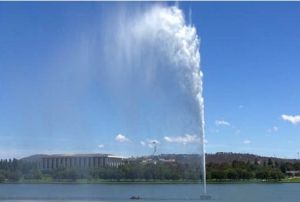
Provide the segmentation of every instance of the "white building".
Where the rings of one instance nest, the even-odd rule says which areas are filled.
[[[55,155],[51,155],[43,156],[39,162],[39,168],[43,170],[48,170],[62,168],[82,168],[86,169],[93,168],[116,167],[117,167],[124,164],[126,159],[127,158],[115,156],[107,154],[57,154]]]

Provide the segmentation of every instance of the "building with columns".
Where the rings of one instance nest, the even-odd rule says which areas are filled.
[[[82,169],[97,168],[114,167],[117,167],[124,164],[127,158],[115,156],[107,154],[58,154],[56,155],[47,155],[42,157],[39,162],[39,168],[43,170],[49,170],[61,168],[78,168]]]

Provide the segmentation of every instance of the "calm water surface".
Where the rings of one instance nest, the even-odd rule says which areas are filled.
[[[139,196],[143,198],[141,201],[173,201],[177,202],[196,201],[200,201],[201,188],[200,185],[192,184],[161,185],[155,184],[103,184],[20,184],[0,184],[0,201],[19,202],[30,202],[45,201],[49,202],[72,201],[89,201],[112,202],[123,201],[121,202],[138,201],[136,200],[128,200],[132,196]],[[221,184],[217,185],[208,185],[208,191],[212,198],[210,201],[223,202],[300,202],[300,184]]]

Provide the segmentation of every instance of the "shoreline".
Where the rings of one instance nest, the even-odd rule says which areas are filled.
[[[134,181],[130,180],[122,180],[118,181],[106,180],[89,180],[85,179],[73,181],[74,180],[47,180],[41,179],[43,180],[23,180],[16,182],[10,182],[8,181],[0,183],[0,185],[3,184],[202,184],[202,182],[198,181],[192,181],[178,180],[174,181],[164,180],[150,181],[138,180]],[[273,184],[294,183],[300,183],[300,177],[295,177],[297,178],[288,178],[280,180],[255,180],[257,179],[249,180],[209,180],[208,179],[207,184]]]

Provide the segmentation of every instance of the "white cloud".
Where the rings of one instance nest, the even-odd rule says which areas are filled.
[[[118,134],[115,138],[116,141],[121,142],[129,142],[130,140],[125,136],[121,134]]]
[[[165,136],[164,139],[166,142],[172,143],[176,143],[185,144],[183,145],[190,143],[195,143],[200,141],[198,137],[196,135],[192,135],[186,134],[187,135],[173,137]]]
[[[247,139],[243,141],[243,144],[251,144],[251,140]]]
[[[267,131],[270,133],[276,132],[280,129],[276,126],[272,126],[274,127],[268,129]]]
[[[104,145],[103,144],[99,144],[98,147],[99,148],[104,148]]]
[[[229,126],[232,125],[228,122],[224,120],[216,120],[215,123],[217,126]]]
[[[282,119],[291,123],[295,125],[300,123],[300,115],[294,115],[296,116],[291,115],[287,115],[283,114],[281,117]]]
[[[144,146],[147,144],[143,141],[140,141],[140,143],[143,147]]]

